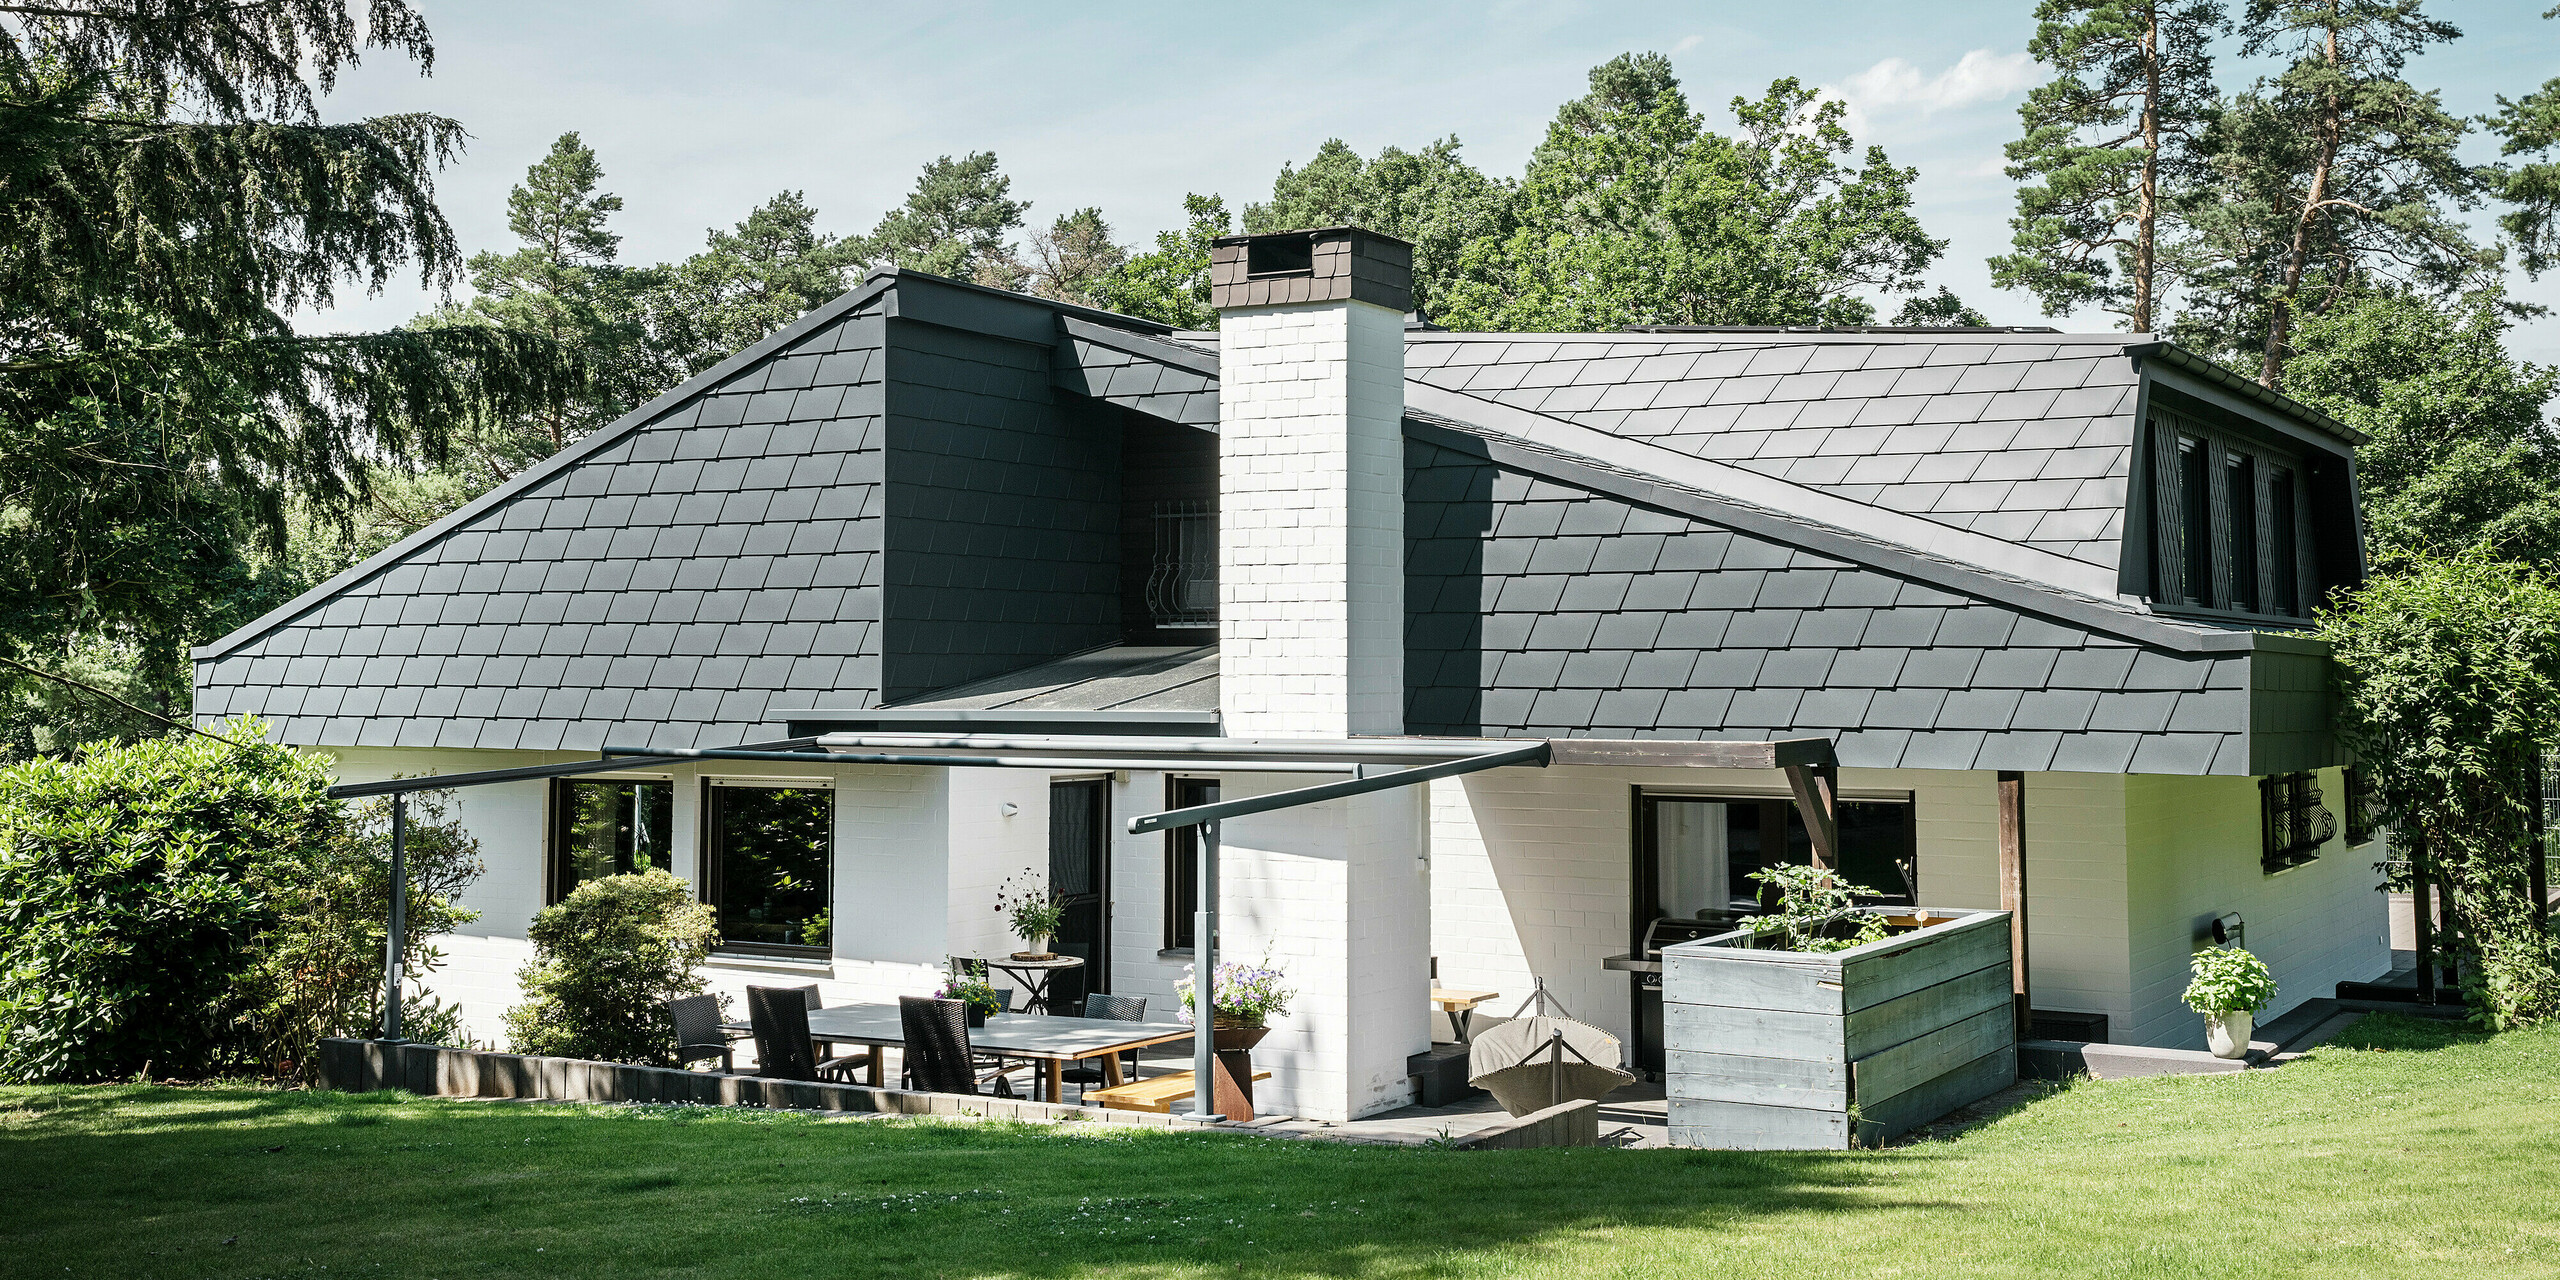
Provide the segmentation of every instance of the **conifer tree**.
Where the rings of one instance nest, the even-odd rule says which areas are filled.
[[[2122,316],[2137,333],[2154,330],[2167,286],[2160,249],[2192,158],[2192,146],[2215,100],[2210,44],[2225,28],[2220,0],[2042,0],[2028,52],[2057,73],[2020,106],[2023,136],[2007,145],[2008,176],[2020,180],[2011,253],[1990,260],[1996,284],[2033,291],[2049,316],[2092,304]]]

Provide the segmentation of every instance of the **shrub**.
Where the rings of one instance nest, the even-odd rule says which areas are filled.
[[[316,1042],[329,1036],[377,1034],[382,1018],[383,967],[391,894],[391,801],[385,796],[349,804],[329,837],[298,849],[273,892],[277,923],[261,944],[259,964],[251,978],[262,1063],[272,1075],[310,1079],[316,1066]],[[483,872],[477,842],[448,814],[449,790],[410,793],[405,844],[406,873],[404,1038],[436,1044],[461,1040],[460,1009],[437,1000],[417,982],[442,966],[432,939],[478,917],[457,904],[461,892]]]
[[[528,1000],[505,1014],[513,1049],[524,1053],[673,1067],[675,1030],[662,1002],[703,991],[697,968],[706,959],[716,932],[711,908],[694,897],[686,883],[654,867],[646,872],[592,879],[537,916],[529,934],[537,956],[518,973]]]
[[[90,751],[75,759],[39,759],[0,771],[0,1080],[77,1081],[128,1077],[148,1068],[171,1074],[203,1074],[255,1065],[257,1054],[245,1019],[244,980],[260,961],[259,942],[281,919],[272,893],[298,861],[332,836],[337,820],[326,759],[263,742],[263,725],[244,718],[218,727],[226,742],[190,733]]]
[[[2278,994],[2278,985],[2264,962],[2246,949],[2210,947],[2195,953],[2191,961],[2193,978],[2182,999],[2188,1007],[2207,1016],[2244,1011],[2254,1014],[2266,1008]]]
[[[1779,941],[1772,949],[1807,952],[1828,952],[1848,949],[1886,938],[1888,926],[1882,915],[1861,910],[1857,899],[1878,897],[1876,890],[1850,883],[1829,869],[1797,864],[1779,864],[1752,873],[1750,878],[1778,891],[1778,910],[1746,920],[1744,925],[1760,935],[1778,935]]]
[[[2411,555],[2321,615],[2321,636],[2330,642],[2342,687],[2341,732],[2375,780],[2395,851],[2418,861],[2444,886],[2451,923],[2445,949],[2462,959],[2474,1015],[2494,1030],[2560,1017],[2560,955],[2528,892],[2531,860],[2542,855],[2533,838],[2533,774],[2560,740],[2560,585],[2529,566],[2500,562],[2475,549],[2446,558]]]

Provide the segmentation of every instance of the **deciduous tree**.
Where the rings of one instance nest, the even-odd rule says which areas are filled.
[[[1232,231],[1232,219],[1221,197],[1193,193],[1184,197],[1186,224],[1180,229],[1158,233],[1154,251],[1135,255],[1105,279],[1096,289],[1097,302],[1108,309],[1186,329],[1215,329],[1218,317],[1209,304],[1211,241]]]
[[[1488,177],[1461,159],[1459,139],[1451,135],[1412,153],[1390,145],[1366,162],[1339,138],[1326,141],[1303,167],[1284,165],[1275,181],[1271,202],[1246,206],[1242,220],[1245,231],[1256,233],[1354,224],[1413,243],[1416,304],[1431,315],[1457,275],[1466,246],[1480,240],[1501,238],[1511,230],[1511,184]]]

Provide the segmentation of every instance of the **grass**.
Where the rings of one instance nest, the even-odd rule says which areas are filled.
[[[1080,1276],[2122,1277],[2560,1275],[2560,1162],[2550,1155],[2560,1104],[2560,1029],[2483,1038],[2376,1016],[2336,1045],[2279,1071],[2092,1084],[2062,1090],[1957,1139],[1864,1153],[1546,1151],[1475,1153],[992,1123],[825,1121],[788,1114],[478,1103],[230,1088],[36,1087],[0,1091],[0,1276],[249,1277]]]

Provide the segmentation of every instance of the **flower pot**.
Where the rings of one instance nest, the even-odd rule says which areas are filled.
[[[983,1028],[986,1024],[987,1012],[982,1006],[972,1003],[967,1005],[965,1013],[967,1026],[973,1028]]]
[[[1054,936],[1046,936],[1035,939],[1025,939],[1026,950],[1014,953],[1011,958],[1018,960],[1048,960],[1056,958],[1053,948]]]
[[[1236,1052],[1248,1052],[1269,1034],[1269,1028],[1261,1026],[1232,1026],[1221,1023],[1213,1028],[1213,1049],[1219,1053]]]
[[[2214,1056],[2227,1059],[2244,1058],[2248,1050],[2255,1016],[2252,1011],[2240,1010],[2207,1015],[2207,1033],[2209,1049]]]

